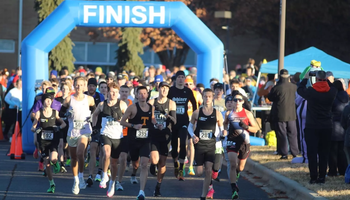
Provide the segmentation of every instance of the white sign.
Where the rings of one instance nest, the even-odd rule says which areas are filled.
[[[154,12],[154,6],[147,6],[149,7],[141,6],[135,6],[131,8],[128,6],[121,6],[123,5],[116,6],[106,5],[108,6],[102,5],[83,5],[83,23],[87,24],[92,17],[98,17],[98,22],[101,24],[109,24],[115,22],[118,24],[128,24],[131,22],[134,24],[144,24],[147,22],[150,24],[154,24],[155,17],[160,17],[160,24],[165,24],[165,6],[160,6],[160,12]]]

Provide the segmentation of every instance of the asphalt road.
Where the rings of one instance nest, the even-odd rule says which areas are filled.
[[[0,142],[0,199],[7,200],[24,200],[63,199],[103,199],[108,197],[106,195],[107,189],[100,189],[97,182],[92,187],[81,190],[79,195],[74,195],[71,191],[73,180],[71,169],[67,167],[68,173],[63,174],[61,173],[54,175],[54,180],[56,184],[56,192],[52,194],[45,193],[49,186],[48,178],[42,176],[42,172],[37,172],[38,160],[34,159],[31,155],[26,156],[26,160],[11,160],[6,154],[10,146],[9,143]],[[167,171],[161,189],[162,197],[152,197],[156,182],[156,178],[149,174],[148,180],[145,189],[146,199],[171,200],[175,200],[179,199],[186,200],[199,199],[201,193],[203,177],[190,177],[186,176],[184,182],[178,181],[173,175],[173,165],[169,156],[167,164]],[[239,181],[240,194],[240,199],[251,200],[265,200],[269,199],[267,193],[247,180],[241,177]],[[139,191],[139,185],[132,185],[130,182],[130,172],[126,172],[122,184],[125,191],[116,191],[113,198],[126,200],[135,199]],[[227,173],[221,173],[220,178],[221,182],[214,182],[214,188],[215,190],[214,199],[230,199],[231,195],[231,189],[227,179]],[[84,174],[86,180],[88,174],[87,169]],[[226,168],[223,168],[223,172],[226,172]]]

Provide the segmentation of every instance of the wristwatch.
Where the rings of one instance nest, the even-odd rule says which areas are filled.
[[[134,128],[134,124],[131,124],[131,128]]]

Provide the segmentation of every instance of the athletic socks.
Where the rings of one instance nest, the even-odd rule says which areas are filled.
[[[78,176],[74,176],[74,180],[77,182],[79,182],[79,177]]]
[[[180,163],[180,168],[178,169],[182,170],[183,169],[184,163]]]
[[[82,175],[84,174],[79,172],[78,175],[79,178],[83,178],[84,176]]]
[[[231,188],[234,192],[235,191],[237,187],[236,184],[237,183],[231,183]]]
[[[50,185],[55,185],[53,178],[52,180],[49,180]]]
[[[174,166],[175,168],[180,167],[178,165],[178,161],[176,161],[175,163],[174,161]]]
[[[102,173],[102,168],[98,168],[98,170],[97,174],[101,175]]]
[[[157,182],[157,183],[156,187],[159,188],[160,188],[161,184],[162,183]]]

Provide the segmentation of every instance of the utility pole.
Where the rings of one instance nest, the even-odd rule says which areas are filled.
[[[278,72],[277,72],[278,74],[280,70],[284,68],[284,64],[285,46],[285,30],[286,12],[286,0],[280,0],[280,22],[279,39],[279,50],[278,67]]]

